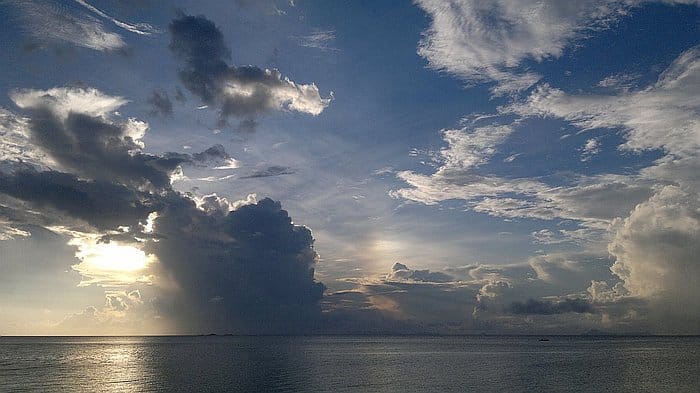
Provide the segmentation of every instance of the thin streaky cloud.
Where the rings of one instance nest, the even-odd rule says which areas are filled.
[[[118,20],[83,0],[74,0],[79,4],[103,18],[104,18],[112,22],[117,26],[125,30],[141,35],[149,35],[153,33],[158,33],[159,31],[155,28],[149,24],[145,23],[141,23],[133,24],[128,23]]]

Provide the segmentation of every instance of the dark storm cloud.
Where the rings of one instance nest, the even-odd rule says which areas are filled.
[[[158,255],[165,271],[172,275],[182,291],[168,303],[172,313],[180,317],[182,325],[194,331],[205,329],[246,333],[288,333],[310,328],[320,317],[319,301],[324,291],[324,285],[314,281],[314,265],[317,259],[311,231],[305,227],[292,224],[291,219],[278,202],[266,198],[256,204],[243,206],[225,215],[207,213],[197,208],[193,201],[176,194],[172,194],[156,220],[154,227],[160,239],[148,244],[147,250]]]
[[[71,174],[52,171],[39,172],[32,170],[19,170],[10,174],[0,172],[0,192],[26,202],[34,209],[50,209],[63,213],[67,216],[85,221],[96,228],[102,230],[107,230],[122,226],[135,225],[157,207],[150,194],[131,189],[122,185],[96,180],[82,180]]]
[[[594,311],[592,306],[587,300],[581,299],[566,299],[559,301],[529,299],[524,302],[515,302],[511,304],[508,311],[514,314],[533,314],[548,315],[570,313],[593,313]]]
[[[44,106],[38,106],[31,109],[31,117],[29,131],[29,141],[44,151],[63,167],[79,175],[94,179],[109,180],[137,186],[150,184],[157,188],[168,187],[170,180],[170,175],[183,161],[183,157],[169,156],[157,156],[140,152],[141,146],[130,134],[129,127],[136,126],[128,123],[119,123],[107,121],[103,118],[82,113],[69,112],[64,119],[54,111]]]
[[[283,77],[278,70],[263,69],[253,66],[229,66],[226,61],[231,59],[231,52],[224,42],[223,35],[215,24],[203,16],[192,16],[184,14],[173,20],[169,26],[171,37],[170,48],[176,57],[183,61],[183,66],[179,73],[180,80],[185,88],[208,105],[217,108],[220,112],[222,124],[231,115],[247,120],[259,114],[270,111],[288,109],[318,115],[329,103],[331,99],[322,99],[319,95],[318,89],[314,84],[306,85],[297,84]]]
[[[148,103],[151,105],[151,109],[150,113],[154,115],[168,116],[172,115],[173,111],[173,105],[171,101],[167,92],[163,90],[154,90],[151,94],[148,99]]]
[[[249,175],[241,177],[242,179],[270,177],[283,175],[294,174],[295,172],[294,170],[288,167],[284,166],[271,166],[266,168],[259,170],[253,172]]]

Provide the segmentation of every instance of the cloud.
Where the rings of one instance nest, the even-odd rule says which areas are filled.
[[[47,90],[17,90],[11,94],[12,100],[28,114],[24,119],[10,113],[5,120],[13,133],[21,136],[52,160],[56,168],[49,168],[46,161],[33,165],[20,162],[21,150],[0,166],[0,208],[3,235],[20,236],[18,226],[29,224],[52,228],[68,237],[78,262],[71,267],[82,276],[81,286],[101,286],[108,291],[106,304],[69,317],[56,329],[66,331],[82,324],[87,327],[74,332],[138,331],[135,300],[123,295],[130,286],[149,284],[151,296],[136,303],[149,304],[148,315],[152,323],[156,316],[173,323],[178,332],[206,332],[287,333],[308,331],[321,319],[319,302],[324,290],[324,285],[314,280],[314,266],[318,258],[313,246],[313,236],[308,228],[294,224],[278,202],[250,195],[246,200],[234,202],[212,195],[202,197],[178,192],[170,185],[181,165],[235,167],[236,162],[220,144],[195,154],[165,153],[160,155],[145,153],[143,139],[149,126],[135,119],[123,120],[115,111],[126,101],[88,88],[56,88]]]
[[[109,96],[94,88],[81,88],[57,87],[46,90],[22,89],[15,90],[10,92],[10,97],[15,104],[22,109],[47,108],[64,121],[71,112],[80,113],[94,117],[108,118],[116,110],[129,101],[120,96]],[[143,135],[131,135],[136,138],[140,138]]]
[[[99,235],[93,235],[73,234],[73,238],[67,243],[78,248],[74,256],[81,262],[72,265],[72,269],[80,274],[82,278],[78,286],[83,287],[94,285],[115,290],[138,283],[152,284],[155,278],[149,274],[149,270],[158,261],[154,255],[146,255],[144,251],[127,243],[122,243],[112,240],[108,242],[101,240]]]
[[[440,166],[431,176],[409,171],[400,171],[396,173],[397,177],[409,184],[412,187],[392,191],[391,196],[428,204],[432,204],[449,199],[460,199],[469,200],[486,196],[496,196],[508,193],[516,193],[528,195],[533,195],[550,187],[537,181],[526,179],[509,179],[493,176],[479,174],[476,169],[481,165],[485,163],[497,152],[496,148],[499,144],[503,143],[513,130],[512,125],[495,125],[442,131],[444,141],[449,145],[441,150],[438,159]]]
[[[254,171],[249,175],[241,177],[242,179],[259,178],[278,176],[285,175],[293,174],[296,172],[292,168],[284,166],[269,166],[269,167],[259,170]]]
[[[195,164],[214,168],[215,169],[234,169],[240,166],[239,162],[227,153],[223,145],[217,144],[199,153],[192,154],[190,162]]]
[[[431,17],[432,22],[419,45],[418,53],[427,59],[431,68],[448,72],[474,83],[494,81],[499,82],[493,92],[510,92],[524,90],[538,81],[540,77],[534,73],[511,71],[527,59],[540,61],[561,56],[569,40],[573,39],[588,25],[601,25],[618,10],[610,9],[606,12],[597,8],[599,2],[581,1],[574,4],[563,4],[558,2],[510,1],[483,2],[468,0],[457,0],[446,2],[421,0],[416,3]]]
[[[593,313],[593,306],[588,301],[581,299],[566,299],[554,302],[553,301],[529,299],[524,302],[515,302],[510,305],[509,311],[515,314],[536,314],[547,315],[569,313]]]
[[[450,171],[463,170],[478,166],[486,162],[492,156],[496,153],[496,146],[504,142],[509,135],[513,132],[513,128],[509,125],[494,125],[490,126],[477,128],[471,131],[466,128],[443,131],[443,138],[448,144],[449,148],[441,150],[441,155],[445,163],[445,168],[449,168]]]
[[[72,218],[82,220],[98,230],[115,229],[119,226],[127,226],[138,227],[138,222],[157,207],[157,203],[153,201],[150,194],[131,189],[123,185],[97,180],[82,180],[72,174],[53,171],[18,170],[11,173],[0,173],[0,193],[7,195],[28,203],[33,208],[43,212],[48,217],[52,217],[52,225],[58,225],[63,219]]]
[[[491,91],[497,95],[520,92],[532,86],[542,77],[522,67],[527,61],[541,62],[549,59],[561,57],[567,47],[577,40],[585,39],[588,32],[607,28],[612,23],[645,1],[589,0],[572,2],[527,0],[523,1],[500,0],[487,2],[476,0],[419,0],[415,2],[431,17],[431,25],[424,33],[418,47],[418,54],[427,60],[430,68],[456,75],[470,84],[496,82]],[[694,1],[665,1],[665,3],[697,3]]]
[[[662,73],[657,82],[641,90],[619,92],[614,95],[570,95],[547,85],[541,85],[525,100],[500,108],[500,115],[561,117],[585,131],[597,128],[620,129],[626,141],[617,149],[630,151],[659,150],[666,155],[635,175],[602,174],[591,176],[578,175],[555,187],[547,185],[539,178],[510,178],[490,175],[479,168],[490,159],[505,140],[489,127],[474,127],[474,131],[459,131],[458,135],[472,135],[468,138],[458,138],[443,132],[447,147],[441,150],[436,171],[429,175],[408,171],[397,171],[397,177],[407,183],[410,187],[392,191],[394,197],[427,204],[435,204],[449,199],[463,200],[475,211],[506,218],[567,219],[576,220],[585,228],[602,230],[615,218],[627,216],[632,209],[655,193],[656,187],[670,183],[681,184],[688,189],[699,190],[697,158],[700,150],[700,131],[696,117],[700,102],[694,92],[700,80],[699,53],[696,47],[682,54]],[[587,160],[600,151],[599,138],[589,138],[582,150],[582,159]],[[522,118],[512,123],[511,129],[520,123]]]
[[[56,165],[46,154],[29,142],[29,134],[27,131],[29,125],[29,119],[18,115],[0,107],[0,166],[11,162],[18,163],[24,163],[36,166],[46,165],[51,166]]]
[[[304,47],[317,49],[325,51],[338,51],[339,49],[333,47],[332,43],[336,38],[334,30],[318,30],[308,35],[297,37],[298,42],[300,46]]]
[[[610,267],[613,262],[605,252],[600,249],[595,252],[554,252],[547,254],[535,256],[528,258],[528,263],[542,285],[546,286],[548,295],[563,295],[585,290],[593,280],[603,280],[612,278]]]
[[[625,216],[639,203],[647,199],[652,193],[652,183],[635,177],[615,175],[581,176],[573,179],[572,184],[556,187],[548,185],[537,178],[509,178],[483,173],[480,166],[488,162],[498,151],[498,146],[506,141],[513,131],[514,125],[494,125],[443,131],[443,139],[447,144],[436,159],[438,166],[434,173],[428,175],[411,171],[398,171],[395,175],[410,186],[390,192],[393,197],[430,205],[449,200],[463,200],[469,203],[467,207],[475,211],[499,217],[512,218],[535,218],[545,220],[564,218],[585,222],[587,226],[599,228],[606,226],[609,220]]]
[[[581,161],[589,161],[590,159],[601,151],[600,143],[597,138],[589,138],[586,142],[582,148]]]
[[[696,47],[683,52],[660,75],[655,83],[641,89],[623,88],[611,79],[604,82],[613,92],[577,95],[542,84],[525,99],[499,109],[499,116],[519,116],[510,126],[515,130],[517,125],[531,117],[554,117],[566,120],[584,132],[602,128],[618,131],[624,139],[618,150],[625,152],[655,151],[664,155],[636,173],[620,174],[572,175],[555,185],[546,184],[547,178],[511,178],[489,174],[487,164],[506,140],[486,127],[468,126],[464,132],[475,134],[467,139],[443,136],[447,145],[436,159],[437,169],[430,175],[406,170],[395,173],[410,186],[391,192],[394,197],[426,204],[435,204],[448,200],[463,200],[466,209],[508,219],[571,220],[578,227],[565,229],[552,226],[532,232],[535,241],[549,247],[580,247],[587,251],[578,255],[546,254],[532,257],[528,262],[537,280],[507,277],[497,269],[472,269],[473,277],[485,281],[477,296],[474,318],[497,321],[502,329],[526,329],[575,323],[590,327],[595,318],[601,326],[620,331],[654,331],[670,333],[688,333],[696,330],[698,318],[695,286],[689,283],[700,274],[697,270],[698,216],[700,130],[697,119],[700,101],[694,92],[700,88],[700,53]],[[584,299],[595,304],[596,315],[590,316],[557,313],[572,308],[567,302],[561,310],[557,305],[567,299]],[[600,151],[600,137],[592,137],[580,150],[585,161]],[[535,312],[529,322],[513,315],[512,303],[522,312]],[[601,253],[605,248],[614,259],[610,259]],[[535,303],[522,303],[529,296]]]
[[[616,75],[611,75],[605,78],[598,83],[599,87],[610,89],[623,92],[627,92],[637,86],[637,80],[642,76],[638,74],[614,74]]]
[[[103,24],[90,15],[73,15],[67,8],[60,5],[43,3],[32,1],[8,1],[4,2],[13,6],[19,13],[19,19],[22,23],[21,28],[40,42],[61,42],[100,51],[118,50],[126,46],[120,35],[105,30]]]
[[[176,57],[183,61],[183,67],[180,71],[180,80],[187,89],[204,103],[219,110],[222,123],[230,116],[248,119],[267,112],[286,110],[318,116],[329,104],[332,98],[321,98],[319,91],[315,84],[298,84],[283,76],[277,69],[263,69],[253,66],[230,66],[225,62],[231,57],[230,51],[223,42],[223,35],[214,23],[202,16],[182,15],[172,21],[169,27],[171,38],[170,48]]]
[[[700,275],[700,264],[698,260],[700,253],[700,204],[697,194],[688,192],[677,186],[666,186],[646,202],[638,205],[627,219],[616,221],[613,230],[613,237],[608,247],[609,251],[616,259],[611,269],[622,281],[630,295],[647,299],[654,304],[666,323],[664,328],[671,331],[687,329],[700,323],[700,302],[700,291],[695,283]]]
[[[31,235],[30,232],[17,228],[6,223],[0,222],[0,241],[13,240],[17,238],[27,237]]]
[[[157,255],[165,272],[173,278],[180,289],[171,300],[169,306],[183,328],[198,331],[209,329],[220,331],[256,333],[293,332],[305,329],[318,322],[319,312],[318,304],[325,286],[313,280],[314,272],[313,267],[318,257],[313,248],[313,236],[308,228],[292,224],[290,218],[277,202],[267,199],[218,215],[198,209],[193,201],[174,195],[154,220],[154,232],[159,235],[158,241],[150,241],[146,247],[147,252]]]
[[[455,281],[453,277],[447,274],[440,272],[432,272],[428,270],[415,270],[409,269],[406,265],[396,262],[392,267],[391,272],[387,274],[386,281],[406,281],[425,282],[442,283]]]
[[[70,314],[53,326],[50,330],[51,334],[70,335],[93,335],[97,332],[102,335],[147,334],[173,334],[178,332],[165,324],[163,318],[158,314],[155,302],[144,301],[142,291],[137,288],[125,290],[110,290],[105,292],[103,305],[89,306],[79,312]]]
[[[171,101],[167,92],[163,90],[154,90],[148,98],[148,103],[152,106],[151,114],[155,115],[168,116],[172,115],[173,111],[173,105]]]
[[[111,113],[126,102],[120,97],[110,97],[94,89],[68,88],[55,88],[47,90],[18,90],[11,93],[11,98],[19,107],[28,111],[31,115],[27,131],[28,140],[47,155],[63,169],[96,180],[117,181],[123,184],[161,188],[170,183],[170,174],[185,160],[181,157],[171,157],[153,155],[142,152],[143,144],[142,139],[148,127],[146,123],[131,118],[124,121],[114,119]]]
[[[618,301],[629,294],[629,291],[625,290],[623,282],[618,282],[611,286],[609,282],[592,280],[590,285],[587,290],[593,302],[604,303],[610,303]]]
[[[654,182],[634,176],[605,175],[573,178],[572,184],[552,187],[533,179],[511,179],[480,174],[471,168],[465,171],[442,165],[432,176],[406,171],[398,172],[397,176],[408,183],[410,187],[392,191],[393,197],[430,205],[449,200],[462,200],[466,202],[465,209],[506,219],[532,219],[548,221],[571,220],[575,227],[571,229],[542,229],[533,232],[532,236],[537,243],[550,246],[557,245],[604,248],[608,237],[607,227],[616,219],[628,216],[631,210],[654,194]]]
[[[639,91],[625,92],[614,95],[571,95],[545,84],[541,85],[523,102],[504,107],[503,111],[528,116],[559,117],[567,120],[583,130],[602,128],[622,129],[626,141],[619,148],[631,151],[639,151],[660,149],[679,158],[697,154],[700,144],[700,123],[697,118],[697,112],[700,107],[700,99],[696,93],[700,86],[700,48],[694,47],[681,54],[659,77],[655,83]]]
[[[141,35],[149,35],[158,31],[150,25],[145,23],[130,24],[116,19],[110,16],[99,9],[95,7],[83,0],[74,0],[79,4],[96,14],[103,18],[107,19],[119,27],[130,32],[135,33]]]
[[[582,333],[590,329],[606,328],[615,331],[628,331],[634,327],[639,328],[639,319],[633,320],[624,315],[633,308],[640,309],[640,305],[621,299],[614,305],[592,299],[587,290],[592,281],[606,282],[614,277],[609,269],[611,260],[585,253],[543,255],[539,260],[509,265],[494,265],[478,264],[448,269],[444,272],[412,269],[402,263],[395,263],[387,275],[347,280],[357,285],[354,289],[329,294],[322,302],[328,324],[333,324],[336,316],[344,322],[349,318],[374,323],[383,328],[414,332],[452,334],[496,332],[503,333],[525,332],[532,333]],[[400,327],[391,325],[392,320],[406,323]],[[355,326],[354,332],[363,331]]]

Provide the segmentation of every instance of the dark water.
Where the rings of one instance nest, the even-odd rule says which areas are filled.
[[[490,391],[505,392],[582,391],[605,392],[700,392],[700,338],[642,338],[550,337],[550,341],[539,341],[537,337],[178,337],[30,338],[2,337],[0,341],[0,391],[67,392],[71,391],[106,392],[240,391],[374,392],[435,392]]]

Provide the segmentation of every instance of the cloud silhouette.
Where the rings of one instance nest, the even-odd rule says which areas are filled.
[[[231,203],[214,195],[202,198],[178,192],[171,187],[172,175],[183,165],[232,167],[235,162],[219,144],[200,153],[188,154],[172,152],[159,155],[144,153],[142,139],[149,126],[134,119],[123,120],[113,112],[126,100],[106,95],[94,89],[55,88],[47,90],[22,90],[13,92],[12,100],[28,113],[26,120],[12,123],[17,132],[48,157],[46,162],[22,163],[11,152],[0,168],[0,193],[3,221],[13,222],[12,228],[24,224],[58,226],[80,250],[86,238],[129,245],[147,253],[149,260],[157,261],[148,271],[155,295],[148,300],[150,317],[159,316],[175,323],[179,331],[198,332],[285,333],[309,331],[320,319],[320,305],[324,285],[314,280],[314,266],[318,258],[313,246],[314,238],[308,228],[294,224],[279,202],[268,199]],[[83,323],[113,328],[109,318],[143,308],[130,305],[147,301],[127,294],[107,296],[107,307],[93,308],[72,316],[61,324],[65,328]]]
[[[321,98],[319,91],[315,84],[298,84],[285,77],[276,69],[263,69],[253,66],[229,66],[226,61],[231,58],[231,52],[224,42],[222,33],[214,23],[203,16],[192,16],[182,14],[168,25],[171,36],[170,48],[175,56],[184,62],[179,74],[180,80],[186,89],[199,98],[206,104],[219,110],[221,122],[225,123],[228,116],[234,116],[245,120],[270,111],[289,110],[318,116],[330,103],[331,98]]]
[[[545,315],[560,314],[572,312],[577,313],[593,313],[593,308],[588,301],[581,299],[566,299],[559,301],[528,299],[526,302],[515,302],[510,305],[509,311],[515,314],[538,314]]]

